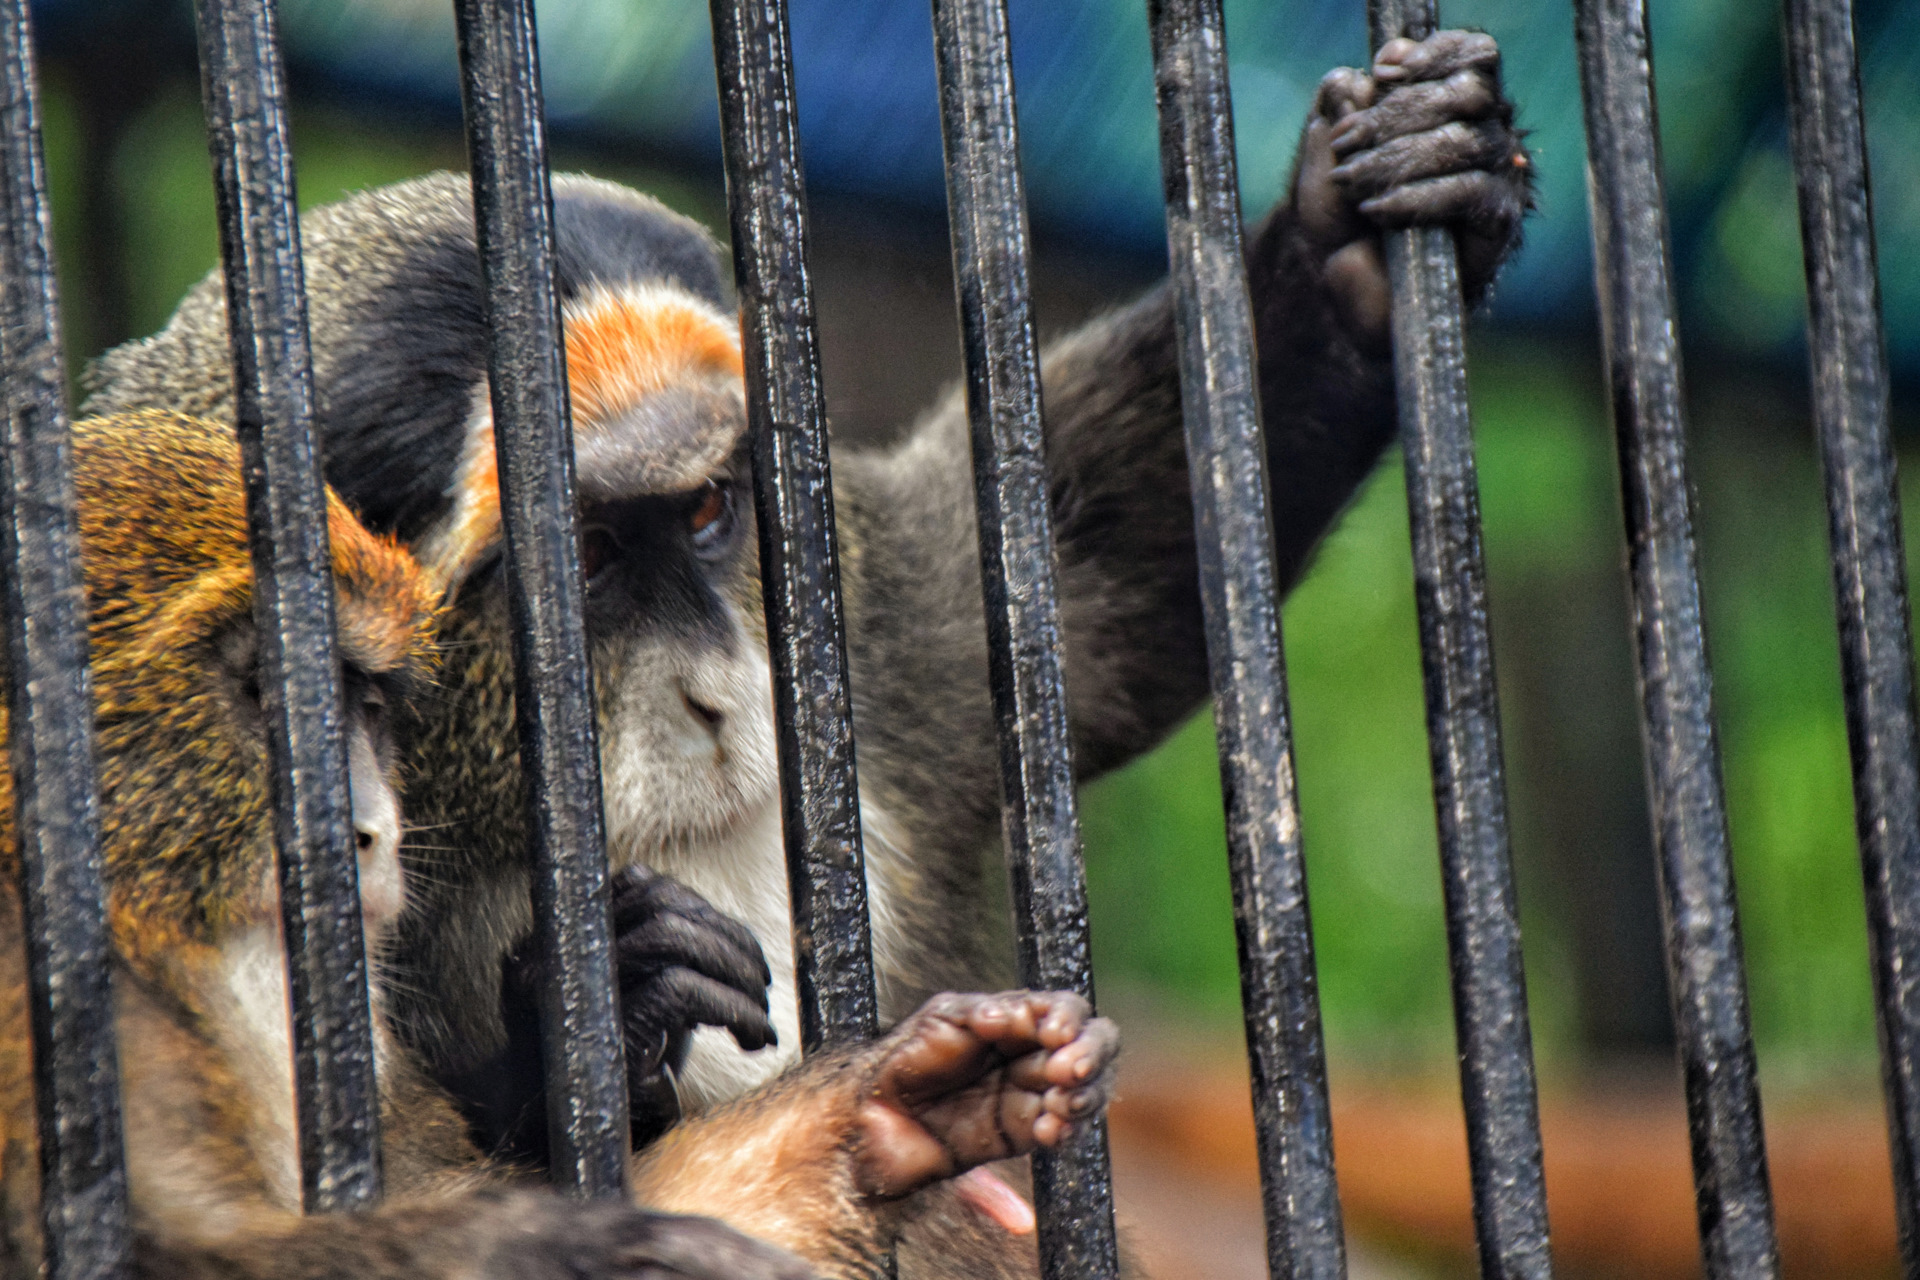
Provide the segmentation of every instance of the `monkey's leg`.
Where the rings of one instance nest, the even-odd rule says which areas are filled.
[[[487,1191],[439,1202],[393,1205],[367,1214],[301,1218],[281,1214],[215,1244],[193,1244],[143,1237],[136,1247],[135,1280],[412,1280],[809,1280],[810,1270],[789,1254],[749,1239],[711,1219],[667,1215],[616,1204],[583,1204],[538,1191]]]
[[[711,1214],[759,1238],[790,1248],[833,1280],[875,1277],[903,1217],[900,1202],[911,1193],[984,1164],[1055,1144],[1075,1122],[1097,1113],[1107,1098],[1119,1033],[1072,993],[1009,992],[996,995],[938,995],[879,1042],[815,1058],[759,1091],[674,1129],[635,1162],[634,1187],[639,1202],[670,1211]]]

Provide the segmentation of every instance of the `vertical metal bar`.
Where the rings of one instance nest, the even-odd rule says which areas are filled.
[[[1442,227],[1390,232],[1385,238],[1393,295],[1393,345],[1411,524],[1429,731],[1475,1213],[1483,1275],[1503,1278],[1546,1277],[1551,1271],[1537,1099],[1512,863],[1464,359],[1464,314],[1452,234]],[[1430,35],[1437,22],[1433,0],[1370,0],[1371,44],[1376,49],[1392,38]]]
[[[456,12],[476,224],[489,324],[488,365],[514,645],[516,717],[534,856],[533,907],[545,963],[540,1001],[553,1182],[582,1198],[624,1195],[629,1135],[624,1053],[610,943],[609,891],[598,749],[578,552],[573,440],[556,288],[553,218],[532,0],[456,0]]]
[[[1048,477],[1044,457],[1039,359],[1031,312],[1026,209],[1019,168],[1017,124],[1005,0],[932,0],[952,248],[965,357],[991,682],[999,738],[1005,832],[1023,983],[1093,995],[1084,873],[1060,655],[1061,635]],[[1118,1276],[1111,1179],[1104,1122],[1083,1126],[1056,1151],[1036,1153],[1033,1165],[1042,1273],[1050,1278]]]
[[[247,498],[262,702],[268,732],[283,922],[289,963],[298,1122],[305,1207],[311,1212],[355,1209],[378,1199],[380,1178],[378,1117],[353,824],[334,633],[333,581],[323,486],[313,426],[313,390],[283,73],[271,0],[199,0],[196,7],[204,97],[217,200],[234,371],[235,411]]]
[[[8,0],[0,14],[0,172],[0,396],[4,396],[5,438],[0,443],[0,565],[4,566],[10,752],[29,985],[40,1162],[40,1210],[47,1280],[110,1280],[129,1271],[131,1239],[118,1087],[103,868],[93,753],[93,706],[87,670],[87,623],[70,458],[68,420],[27,0]]]
[[[805,205],[785,0],[711,0],[737,292],[741,309],[745,371],[764,602],[772,667],[803,1048],[870,1038],[878,1028],[829,461],[808,261]]]
[[[1851,0],[1783,0],[1791,126],[1808,282],[1813,406],[1825,475],[1842,664],[1853,766],[1856,822],[1865,882],[1901,1245],[1907,1276],[1920,1278],[1920,744],[1895,459],[1888,424],[1888,383]]]
[[[1334,1171],[1326,1074],[1296,790],[1264,441],[1261,423],[1252,307],[1245,266],[1221,0],[1148,0],[1161,128],[1162,167],[1203,608],[1208,640],[1255,1116],[1265,1204],[1269,1271],[1276,1280],[1338,1280],[1346,1271],[1342,1217]]]
[[[1703,630],[1682,415],[1682,394],[1645,0],[1574,0],[1585,113],[1597,285],[1620,465],[1655,843],[1660,867],[1671,991],[1688,1103],[1703,1258],[1709,1278],[1776,1276],[1778,1263],[1711,694],[1711,677]]]

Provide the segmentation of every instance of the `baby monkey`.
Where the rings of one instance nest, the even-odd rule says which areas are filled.
[[[139,1280],[647,1280],[682,1277],[710,1280],[852,1280],[881,1274],[911,1192],[1053,1142],[1104,1105],[1117,1032],[1072,994],[940,995],[878,1042],[816,1056],[757,1090],[676,1128],[632,1164],[633,1204],[582,1204],[543,1191],[516,1168],[482,1157],[452,1101],[428,1078],[388,1026],[377,958],[407,900],[384,709],[431,680],[437,602],[411,557],[392,539],[371,535],[331,493],[328,504],[365,936],[371,956],[386,1202],[365,1213],[302,1217],[288,1016],[251,606],[251,579],[237,451],[229,428],[162,412],[77,423],[74,450],[90,628],[120,1076]],[[39,1272],[37,1139],[10,778],[0,778],[0,1276]],[[977,1176],[956,1185],[1018,1226],[1020,1213]]]

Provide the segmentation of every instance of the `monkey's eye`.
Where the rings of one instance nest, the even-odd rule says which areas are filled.
[[[385,693],[376,686],[369,685],[360,692],[359,704],[362,716],[369,728],[376,728],[384,722],[388,707],[388,701]]]
[[[686,521],[687,527],[696,553],[704,558],[717,558],[729,549],[736,524],[734,489],[728,482],[709,480],[692,498]]]
[[[619,541],[611,531],[603,525],[594,524],[583,527],[581,531],[581,566],[583,578],[591,582],[602,570],[619,558],[621,549]]]

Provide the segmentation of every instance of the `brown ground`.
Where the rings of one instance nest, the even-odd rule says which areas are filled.
[[[1264,1241],[1245,1067],[1223,1057],[1197,1069],[1149,1043],[1127,1059],[1112,1120],[1119,1207],[1156,1280],[1253,1280],[1264,1275]],[[1542,1119],[1556,1269],[1566,1276],[1689,1280],[1700,1273],[1684,1115],[1677,1088],[1658,1082],[1546,1094]],[[1474,1269],[1463,1119],[1457,1094],[1448,1081],[1390,1082],[1335,1070],[1333,1086],[1335,1153],[1356,1275],[1470,1274]],[[1784,1271],[1792,1277],[1891,1277],[1898,1271],[1891,1182],[1882,1114],[1875,1098],[1853,1095],[1840,1102],[1784,1104],[1769,1110],[1767,1132]]]

